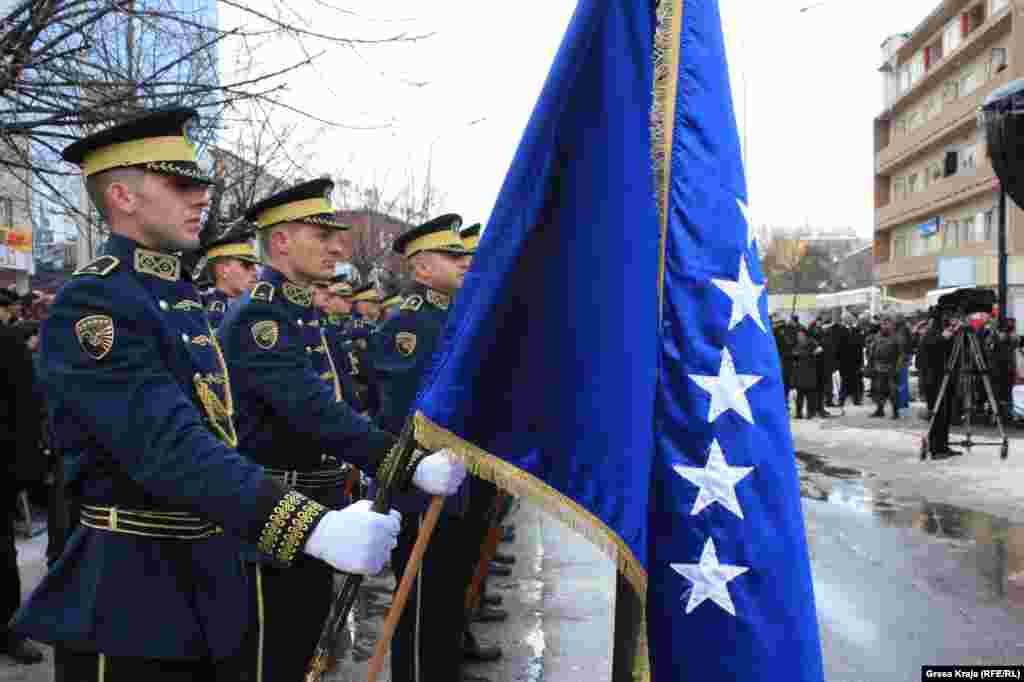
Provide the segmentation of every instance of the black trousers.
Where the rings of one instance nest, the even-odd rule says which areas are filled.
[[[949,436],[950,426],[957,398],[955,388],[955,382],[951,380],[947,386],[946,393],[941,403],[932,407],[935,411],[928,437],[929,449],[931,453],[940,453],[949,450]],[[935,395],[937,401],[938,391],[936,388]]]
[[[861,403],[863,398],[863,380],[860,368],[854,365],[844,366],[841,370],[841,396],[844,403],[847,398],[852,398],[853,402],[857,404]]]
[[[7,625],[20,605],[21,595],[21,586],[16,553],[13,510],[15,493],[11,491],[4,491],[3,498],[0,502],[0,649],[5,646],[9,637]]]
[[[813,391],[798,389],[796,397],[795,415],[811,417],[817,414],[819,409],[819,392]],[[804,416],[804,408],[805,400],[807,405],[807,414]]]
[[[424,556],[419,574],[395,632],[391,652],[391,682],[445,682],[460,680],[463,635],[466,625],[464,602],[467,585],[467,525],[465,519],[447,516],[439,520]],[[397,581],[401,581],[419,530],[419,518],[406,514],[396,548],[391,555]]]
[[[481,556],[481,552],[492,524],[499,522],[497,516],[494,512],[494,503],[497,496],[497,487],[492,483],[475,477],[468,480],[470,487],[470,501],[465,519],[466,535],[467,588],[471,583]],[[480,589],[482,594],[486,584],[482,584]]]
[[[263,679],[267,682],[301,682],[314,652],[333,597],[333,569],[326,563],[300,553],[288,568],[262,567],[262,594],[264,634],[263,643]]]

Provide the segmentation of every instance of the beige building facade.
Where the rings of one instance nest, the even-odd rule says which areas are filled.
[[[887,296],[905,300],[921,300],[938,290],[962,286],[995,286],[999,186],[986,152],[984,138],[977,122],[978,109],[992,90],[1024,76],[1024,0],[945,0],[910,33],[893,36],[882,45],[883,112],[874,120],[875,158],[875,216],[874,257],[879,284]],[[1007,219],[1008,250],[1010,255],[1011,313],[1024,305],[1024,290],[1017,292],[1014,286],[1024,286],[1024,213],[1009,200]]]

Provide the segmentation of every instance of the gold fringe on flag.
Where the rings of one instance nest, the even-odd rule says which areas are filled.
[[[414,418],[415,440],[422,447],[428,450],[448,449],[463,460],[470,474],[493,483],[502,490],[532,502],[585,538],[609,557],[638,596],[640,603],[644,603],[647,587],[647,573],[621,538],[601,520],[570,498],[528,473],[482,449],[432,421],[421,412],[417,411]],[[633,669],[633,679],[637,682],[650,682],[650,673],[646,634],[645,615],[642,610]]]
[[[651,150],[656,196],[659,211],[661,234],[660,247],[661,251],[658,281],[659,303],[659,319],[663,313],[663,297],[666,239],[668,220],[668,201],[670,192],[673,137],[676,112],[677,92],[680,56],[680,40],[683,16],[683,0],[661,0],[656,7],[657,24],[654,41],[653,59],[654,63],[654,87],[650,126],[651,132]]]

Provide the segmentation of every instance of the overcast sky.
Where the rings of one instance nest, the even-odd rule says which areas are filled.
[[[349,49],[306,41],[309,51],[327,49],[316,69],[290,79],[287,102],[320,116],[358,126],[387,126],[379,130],[328,130],[316,137],[314,172],[344,173],[358,182],[372,181],[395,190],[410,171],[421,176],[428,158],[433,158],[433,178],[447,198],[445,208],[462,214],[467,223],[486,220],[574,8],[575,0],[522,0],[511,2],[331,0],[358,16],[329,9],[322,0],[288,0],[320,30],[355,37],[434,33],[429,39],[409,44]],[[936,0],[829,0],[817,3],[800,0],[721,0],[738,123],[748,142],[748,177],[754,221],[759,225],[805,225],[823,228],[852,227],[867,238],[873,230],[872,120],[881,110],[880,44],[888,35],[911,30],[940,3]],[[293,42],[260,51],[267,68],[301,55]],[[241,19],[221,4],[221,23],[228,28]],[[304,133],[311,136],[317,128],[308,123]]]

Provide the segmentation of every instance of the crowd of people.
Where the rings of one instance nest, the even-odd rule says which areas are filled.
[[[794,419],[833,417],[826,407],[843,407],[849,399],[855,405],[862,405],[866,393],[876,406],[873,417],[882,417],[888,405],[892,419],[898,419],[902,410],[909,408],[912,397],[911,374],[917,375],[916,397],[927,406],[920,416],[926,420],[931,420],[954,349],[950,340],[963,325],[969,325],[977,339],[993,390],[1000,416],[1009,423],[1017,422],[1012,405],[1011,386],[1024,381],[1024,341],[1017,333],[1014,320],[1008,319],[1004,330],[994,315],[975,315],[966,321],[932,308],[928,313],[908,317],[898,313],[873,315],[844,313],[836,323],[831,314],[818,317],[805,326],[796,315],[787,320],[773,316],[773,329],[782,367],[787,402],[795,391]],[[995,416],[981,381],[975,381],[973,389],[975,394],[965,401],[958,385],[949,385],[944,400],[951,403],[953,425],[969,416],[976,423],[991,423]]]
[[[480,225],[464,228],[458,214],[441,215],[398,236],[392,249],[408,263],[414,283],[396,297],[334,275],[346,252],[344,231],[330,203],[331,180],[306,181],[257,201],[233,230],[200,247],[198,236],[210,185],[183,133],[195,110],[158,110],[85,137],[64,150],[64,159],[82,168],[89,196],[112,230],[100,256],[77,270],[55,298],[0,289],[0,342],[4,343],[8,402],[0,406],[8,447],[5,497],[10,506],[0,538],[4,575],[0,577],[0,651],[25,664],[44,658],[34,640],[53,644],[56,679],[84,681],[217,679],[299,681],[316,665],[330,662],[314,655],[333,595],[336,573],[377,574],[389,563],[398,578],[407,568],[431,498],[447,498],[391,646],[391,680],[487,680],[462,663],[500,658],[501,648],[476,639],[470,624],[507,618],[487,576],[508,574],[516,557],[498,550],[499,542],[514,540],[514,526],[506,521],[515,502],[487,481],[467,474],[465,463],[451,452],[414,450],[406,468],[391,472],[393,513],[376,513],[369,499],[384,459],[396,451],[449,311],[480,239]],[[49,514],[48,574],[22,605],[13,522],[17,494],[41,489]],[[180,255],[198,248],[202,256],[193,269]]]

